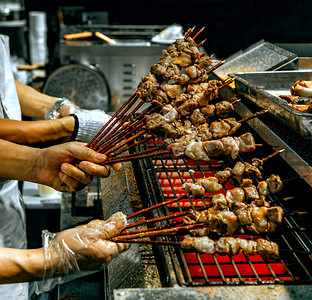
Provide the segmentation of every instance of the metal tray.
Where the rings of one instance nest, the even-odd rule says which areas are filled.
[[[235,80],[235,87],[237,92],[253,102],[260,107],[266,109],[274,116],[290,128],[301,135],[305,138],[311,139],[312,135],[312,114],[300,112],[287,105],[286,101],[280,98],[279,95],[290,95],[290,87],[298,80],[312,80],[312,70],[306,70],[304,71],[298,70],[292,71],[269,71],[259,72],[230,74]]]
[[[263,40],[261,40],[256,43],[248,47],[247,49],[239,51],[227,58],[225,63],[216,70],[214,72],[218,77],[222,79],[228,76],[228,74],[240,72],[248,72],[269,71],[278,70],[282,68],[293,69],[298,69],[298,56],[291,52]]]

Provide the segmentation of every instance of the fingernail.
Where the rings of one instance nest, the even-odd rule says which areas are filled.
[[[96,153],[95,158],[96,156],[96,159],[100,161],[104,161],[106,159],[106,155],[105,155],[101,153]]]

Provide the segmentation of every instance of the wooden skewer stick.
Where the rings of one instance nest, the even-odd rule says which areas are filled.
[[[237,122],[241,123],[256,117],[265,113],[269,111],[267,110],[264,110],[257,112],[253,114],[238,121]]]
[[[174,222],[164,224],[162,225],[151,228],[139,230],[131,231],[125,231],[121,232],[118,236],[121,236],[125,235],[141,233],[146,232],[152,231],[159,230],[174,226],[183,224],[182,223],[182,221],[172,221]]]
[[[129,142],[129,139],[132,137],[131,134],[140,129],[145,125],[143,123],[139,123],[136,127],[132,128],[133,127],[130,127],[123,132],[120,133],[115,136],[111,136],[111,138],[107,141],[99,144],[99,149],[98,147],[97,152],[104,153],[108,156],[109,153],[105,153],[109,151],[111,151],[109,149],[113,150],[110,152],[112,152]],[[127,142],[125,143],[124,144],[124,139],[126,138]],[[145,129],[143,131],[145,134]]]
[[[141,131],[140,131],[136,134],[125,140],[124,140],[115,146],[110,149],[106,151],[105,150],[107,149],[103,150],[99,151],[99,152],[103,153],[107,156],[109,156],[109,154],[120,148],[124,145],[128,143],[137,138],[143,134],[147,133],[145,132],[147,131],[143,130]],[[107,148],[106,146],[105,148]]]
[[[120,152],[115,153],[111,153],[111,154],[108,159],[114,160],[118,160],[120,158],[127,158],[132,157],[139,156],[150,153],[157,153],[163,150],[158,147],[153,147],[146,150],[144,150],[137,152],[129,154],[128,154],[121,156],[118,157],[117,154]]]
[[[117,116],[119,116],[124,110],[126,111],[127,110],[136,102],[137,98],[135,94],[133,94],[116,112],[112,117],[101,129],[93,138],[87,145],[87,147],[91,148],[98,139],[102,139],[107,131],[108,131],[115,125],[118,120]]]
[[[195,40],[195,39],[205,28],[205,26],[202,28],[194,35],[193,40]]]
[[[177,227],[167,229],[151,231],[140,233],[135,234],[123,235],[122,237],[116,236],[110,239],[115,242],[117,242],[119,238],[120,239],[124,239],[122,240],[129,239],[133,239],[149,237],[165,236],[172,235],[176,234],[181,231],[190,230],[196,228],[200,228],[206,225],[204,224],[206,223],[199,223],[195,224],[189,225],[184,225]]]
[[[192,33],[196,27],[197,26],[195,26],[191,28],[186,32],[185,37],[186,40]]]
[[[221,86],[219,86],[219,89],[222,89],[223,88],[234,81],[234,78],[226,78],[228,79],[224,80]]]
[[[109,139],[110,139],[115,136],[116,132],[131,116],[133,114],[144,104],[144,102],[140,102],[136,107],[131,113],[132,114],[127,115],[127,117],[122,120],[118,125],[109,132],[106,138],[106,140]],[[105,141],[102,139],[98,141],[96,145],[96,150],[100,148],[98,147],[101,147]],[[128,131],[127,127],[126,129],[123,129],[124,131]],[[116,136],[119,137],[120,135],[120,134]],[[131,129],[130,127],[129,130]]]
[[[231,102],[229,102],[233,105],[241,101],[241,99],[237,99]]]
[[[140,159],[142,159],[150,157],[154,157],[160,155],[169,155],[170,153],[170,151],[164,150],[160,152],[159,151],[141,155],[141,153],[137,153],[137,155],[128,156],[124,158],[122,157],[109,159],[109,158],[101,163],[101,165],[109,165],[123,162],[128,161],[132,161]]]
[[[155,218],[153,219],[145,220],[129,224],[124,228],[130,228],[141,225],[157,222],[171,219],[179,217],[181,217],[188,214],[190,212],[186,211],[184,212],[174,213],[167,216]]]
[[[177,202],[185,198],[189,195],[185,194],[177,198],[167,200],[152,206],[141,210],[134,213],[128,216],[127,215],[127,219],[130,219],[141,214],[156,208],[167,205],[172,203]]]
[[[266,157],[261,159],[263,162],[277,155],[278,154],[279,154],[285,151],[285,149],[280,149],[282,150],[279,150],[270,155]]]
[[[143,244],[147,244],[164,245],[181,246],[181,242],[162,241],[158,241],[144,240],[126,240],[120,239],[116,242],[119,243],[130,243]]]
[[[204,40],[199,43],[198,42],[197,48],[198,48],[203,45],[206,41],[208,39],[204,39]]]
[[[118,156],[122,153],[129,150],[130,149],[140,144],[145,143],[156,137],[152,136],[151,136],[136,142],[131,145],[129,145],[123,149],[116,153],[117,152],[113,153],[112,153],[114,157],[117,156]],[[153,147],[153,148],[155,151],[157,147]]]
[[[97,150],[101,147],[102,152],[106,150],[111,147],[111,146],[116,144],[122,140],[128,135],[132,133],[138,129],[145,126],[144,123],[145,123],[144,118],[147,113],[152,111],[153,109],[154,108],[149,108],[140,114],[133,120],[127,123],[125,122],[128,120],[123,120],[122,124],[119,124],[123,126],[114,132],[110,132],[107,136],[107,137],[100,141],[97,145]]]
[[[214,66],[208,70],[207,69],[207,74],[208,74],[215,70],[223,64],[224,64],[225,60],[224,60],[222,61],[221,61]]]

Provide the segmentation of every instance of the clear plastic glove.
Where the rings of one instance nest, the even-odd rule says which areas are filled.
[[[111,117],[103,111],[98,109],[93,110],[82,110],[77,113],[72,115],[75,117],[76,123],[75,128],[75,132],[73,136],[73,140],[84,142],[88,143],[101,129],[110,119]]]
[[[57,100],[51,108],[50,110],[45,113],[45,119],[48,120],[52,119],[56,119],[71,115],[81,111],[81,108],[69,100],[65,98],[61,98]]]
[[[101,270],[103,267],[103,263],[107,262],[120,253],[128,249],[130,245],[122,243],[115,243],[108,240],[122,231],[127,223],[126,217],[123,213],[119,212],[113,215],[106,221],[94,220],[85,225],[80,226],[55,234],[45,231],[42,236],[43,240],[44,254],[44,272],[42,281],[36,283],[36,292],[41,293],[49,290],[59,283],[63,283],[73,279],[90,273],[89,271]]]

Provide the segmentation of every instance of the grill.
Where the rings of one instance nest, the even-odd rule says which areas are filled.
[[[168,282],[181,286],[198,287],[221,285],[229,286],[246,285],[264,285],[268,284],[303,285],[311,283],[312,259],[311,227],[309,223],[309,214],[303,214],[297,211],[307,210],[303,205],[302,190],[306,196],[311,193],[311,186],[306,182],[305,177],[300,177],[294,169],[280,157],[274,157],[264,163],[263,178],[267,178],[272,174],[280,175],[284,183],[284,188],[280,193],[268,195],[268,199],[272,201],[271,205],[280,205],[285,211],[282,227],[278,234],[264,236],[268,239],[277,242],[280,248],[280,260],[264,261],[259,255],[249,256],[241,253],[232,257],[228,256],[202,254],[185,252],[179,247],[165,247],[161,252],[167,254],[167,259],[159,259],[161,268],[169,270],[167,276],[169,276]],[[133,163],[141,196],[144,201],[144,205],[148,207],[167,200],[178,197],[185,192],[180,188],[184,182],[194,182],[198,178],[212,176],[216,172],[227,167],[233,167],[235,163],[229,156],[213,159],[209,162],[197,162],[187,159],[174,160],[171,156],[164,156],[153,159],[146,159]],[[147,217],[152,218],[169,215],[175,212],[187,211],[189,208],[202,209],[209,206],[209,193],[203,199],[195,200],[189,197],[178,202],[155,210]],[[256,143],[262,145],[252,152],[240,154],[237,160],[250,162],[253,157],[262,158],[272,154],[275,150],[256,132],[247,124],[243,124],[241,132],[251,132],[255,138]],[[165,241],[181,241],[183,236],[165,237]],[[150,147],[154,147],[156,142],[154,141],[148,144],[142,145],[137,150],[144,150]],[[230,180],[225,186],[223,192],[234,187],[234,183]],[[257,240],[258,236],[240,235],[238,237]]]

